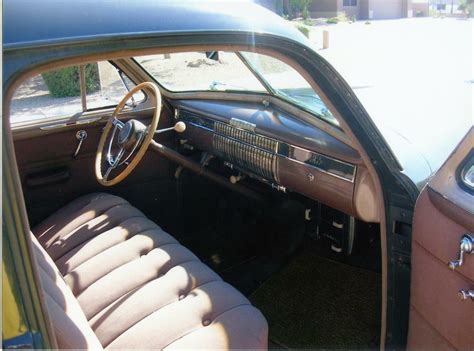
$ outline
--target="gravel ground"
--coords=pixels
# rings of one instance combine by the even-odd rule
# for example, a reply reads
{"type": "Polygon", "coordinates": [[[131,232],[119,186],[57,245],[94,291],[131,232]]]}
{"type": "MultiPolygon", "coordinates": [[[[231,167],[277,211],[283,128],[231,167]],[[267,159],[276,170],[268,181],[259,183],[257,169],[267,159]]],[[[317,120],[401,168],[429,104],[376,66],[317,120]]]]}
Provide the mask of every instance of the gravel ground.
{"type": "Polygon", "coordinates": [[[320,54],[332,64],[351,85],[365,85],[369,83],[376,84],[389,81],[406,83],[407,79],[417,82],[428,82],[432,84],[434,80],[441,85],[443,81],[458,80],[462,81],[474,78],[473,53],[473,34],[474,28],[472,19],[438,18],[412,18],[406,19],[373,21],[366,25],[364,21],[352,23],[340,23],[336,25],[328,25],[311,27],[310,38],[320,54]],[[330,33],[330,48],[322,51],[322,33],[325,29],[330,33]]]}

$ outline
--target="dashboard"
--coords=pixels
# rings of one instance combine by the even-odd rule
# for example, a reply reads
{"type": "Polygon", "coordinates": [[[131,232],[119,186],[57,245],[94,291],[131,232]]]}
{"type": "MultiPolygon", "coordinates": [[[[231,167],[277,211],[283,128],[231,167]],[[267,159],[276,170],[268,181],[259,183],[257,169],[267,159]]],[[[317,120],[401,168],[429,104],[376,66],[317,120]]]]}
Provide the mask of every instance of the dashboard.
{"type": "Polygon", "coordinates": [[[181,136],[183,142],[197,149],[208,153],[222,160],[227,167],[234,169],[240,173],[265,183],[280,191],[290,191],[298,193],[366,221],[375,221],[376,214],[374,193],[370,186],[367,171],[357,151],[324,131],[294,117],[275,107],[258,103],[205,100],[182,100],[173,102],[175,109],[175,118],[186,123],[187,128],[181,136]]]}

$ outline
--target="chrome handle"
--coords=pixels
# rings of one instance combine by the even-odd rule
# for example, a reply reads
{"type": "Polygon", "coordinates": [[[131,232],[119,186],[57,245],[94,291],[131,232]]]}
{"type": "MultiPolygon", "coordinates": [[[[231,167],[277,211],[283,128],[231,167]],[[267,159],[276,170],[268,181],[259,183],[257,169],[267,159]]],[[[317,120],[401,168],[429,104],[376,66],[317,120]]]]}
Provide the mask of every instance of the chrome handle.
{"type": "Polygon", "coordinates": [[[474,301],[474,290],[467,290],[461,289],[460,291],[459,289],[458,295],[460,298],[460,299],[464,301],[470,299],[473,301],[474,301]]]}
{"type": "Polygon", "coordinates": [[[73,158],[76,158],[80,150],[84,140],[87,138],[87,132],[84,130],[79,130],[76,134],[76,138],[79,142],[75,152],[73,155],[73,158]]]}
{"type": "Polygon", "coordinates": [[[464,261],[464,254],[473,254],[474,252],[474,240],[471,234],[466,233],[461,237],[459,249],[459,258],[455,261],[450,261],[448,265],[451,270],[454,270],[462,265],[464,261]]]}

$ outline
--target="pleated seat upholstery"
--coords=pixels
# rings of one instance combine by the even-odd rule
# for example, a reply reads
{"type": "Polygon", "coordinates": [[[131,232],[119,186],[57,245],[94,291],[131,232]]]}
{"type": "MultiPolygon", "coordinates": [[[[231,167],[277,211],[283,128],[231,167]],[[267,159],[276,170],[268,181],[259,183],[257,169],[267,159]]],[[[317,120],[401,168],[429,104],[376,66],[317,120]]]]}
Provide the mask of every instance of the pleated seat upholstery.
{"type": "Polygon", "coordinates": [[[33,242],[49,311],[60,348],[104,348],[203,349],[266,349],[268,328],[265,318],[241,293],[224,281],[192,253],[121,197],[100,193],[81,197],[55,213],[33,229],[33,242]]]}

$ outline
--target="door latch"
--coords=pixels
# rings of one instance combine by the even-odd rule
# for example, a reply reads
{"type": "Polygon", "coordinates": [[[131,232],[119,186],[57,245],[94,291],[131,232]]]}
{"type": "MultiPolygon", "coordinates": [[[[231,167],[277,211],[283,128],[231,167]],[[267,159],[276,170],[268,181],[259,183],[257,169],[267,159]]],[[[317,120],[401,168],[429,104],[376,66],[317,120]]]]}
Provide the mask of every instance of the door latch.
{"type": "Polygon", "coordinates": [[[79,130],[76,134],[76,139],[78,140],[78,144],[76,149],[73,155],[73,158],[76,158],[79,152],[84,141],[87,137],[87,132],[84,130],[79,130]]]}
{"type": "Polygon", "coordinates": [[[462,265],[464,261],[464,255],[467,254],[473,254],[474,252],[474,239],[471,234],[466,233],[461,237],[459,249],[459,257],[458,259],[454,261],[450,261],[448,265],[451,270],[454,270],[462,265]]]}

